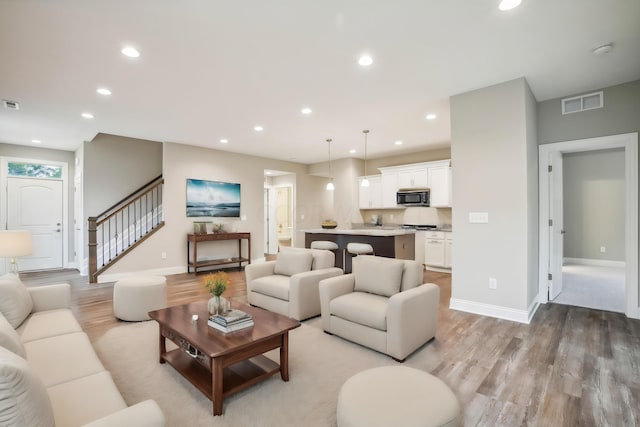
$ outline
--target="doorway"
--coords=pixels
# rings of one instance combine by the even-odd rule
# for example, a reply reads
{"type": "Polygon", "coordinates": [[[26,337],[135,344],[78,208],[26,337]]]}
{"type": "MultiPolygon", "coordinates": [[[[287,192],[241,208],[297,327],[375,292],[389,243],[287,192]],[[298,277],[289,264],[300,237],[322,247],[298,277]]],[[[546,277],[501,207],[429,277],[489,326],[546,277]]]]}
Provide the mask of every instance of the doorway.
{"type": "Polygon", "coordinates": [[[264,229],[265,255],[270,255],[277,254],[281,247],[295,247],[294,198],[294,189],[295,175],[289,172],[266,170],[265,175],[264,202],[264,229]]]}
{"type": "Polygon", "coordinates": [[[65,256],[68,235],[67,230],[67,193],[66,188],[67,164],[63,163],[28,159],[2,158],[0,180],[6,190],[2,195],[2,205],[7,207],[0,215],[7,229],[12,230],[23,229],[32,232],[33,255],[21,257],[19,261],[21,271],[61,269],[67,260],[65,256]]]}
{"type": "Polygon", "coordinates": [[[544,303],[551,301],[609,310],[613,307],[631,317],[638,319],[638,178],[637,133],[541,145],[539,149],[539,235],[540,243],[539,276],[539,302],[544,303]],[[602,150],[621,154],[624,172],[620,173],[621,183],[617,187],[606,180],[590,179],[580,191],[565,186],[563,173],[565,166],[564,157],[592,157],[602,150]],[[620,283],[620,272],[612,272],[607,276],[602,275],[607,271],[601,267],[621,267],[624,274],[623,304],[615,306],[615,297],[597,308],[592,303],[584,300],[585,289],[576,289],[577,281],[592,287],[590,291],[596,295],[603,291],[603,287],[610,286],[602,295],[612,296],[609,291],[613,292],[620,283]],[[619,239],[608,249],[619,253],[614,257],[623,260],[607,263],[601,255],[607,251],[607,247],[601,243],[594,247],[594,241],[602,241],[602,233],[585,228],[585,224],[592,224],[588,227],[614,228],[620,226],[619,239]],[[617,219],[611,210],[603,214],[597,203],[615,203],[619,206],[617,219]],[[571,203],[572,216],[564,215],[565,203],[571,203]],[[584,268],[585,260],[596,259],[591,268],[584,268]],[[576,199],[576,192],[588,194],[584,199],[576,199]],[[617,194],[618,199],[607,200],[617,194]],[[564,253],[565,247],[569,253],[564,253]]]}

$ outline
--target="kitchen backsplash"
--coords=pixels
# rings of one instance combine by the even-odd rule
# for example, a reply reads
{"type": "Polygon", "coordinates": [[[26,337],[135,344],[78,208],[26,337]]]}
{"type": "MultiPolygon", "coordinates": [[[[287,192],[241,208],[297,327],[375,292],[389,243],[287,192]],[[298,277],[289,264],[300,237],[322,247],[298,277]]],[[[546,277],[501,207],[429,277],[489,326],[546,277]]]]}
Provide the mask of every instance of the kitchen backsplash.
{"type": "Polygon", "coordinates": [[[452,221],[452,212],[451,208],[410,207],[405,209],[391,210],[387,209],[383,210],[373,210],[361,211],[363,215],[363,220],[365,224],[372,224],[376,217],[381,218],[382,225],[401,224],[427,224],[441,226],[451,225],[452,221]]]}

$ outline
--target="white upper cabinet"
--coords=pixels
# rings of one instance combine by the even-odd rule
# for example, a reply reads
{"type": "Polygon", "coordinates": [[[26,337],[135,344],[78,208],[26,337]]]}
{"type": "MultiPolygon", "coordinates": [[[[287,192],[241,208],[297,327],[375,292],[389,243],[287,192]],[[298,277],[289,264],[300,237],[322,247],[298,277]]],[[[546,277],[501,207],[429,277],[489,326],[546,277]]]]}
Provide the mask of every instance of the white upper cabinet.
{"type": "Polygon", "coordinates": [[[396,195],[398,188],[398,173],[387,173],[381,175],[381,198],[382,208],[402,208],[396,204],[396,195]]]}
{"type": "Polygon", "coordinates": [[[448,165],[444,165],[440,166],[428,167],[428,174],[430,193],[430,207],[451,207],[451,197],[452,193],[451,188],[451,167],[448,165]]]}
{"type": "Polygon", "coordinates": [[[360,209],[367,209],[382,208],[382,181],[380,175],[376,175],[374,176],[367,176],[369,183],[369,187],[362,187],[361,183],[364,177],[358,177],[359,195],[359,205],[360,209]]]}
{"type": "Polygon", "coordinates": [[[452,196],[451,162],[450,160],[437,161],[388,167],[379,168],[382,174],[382,208],[388,208],[403,207],[396,205],[396,199],[395,195],[398,190],[407,189],[430,188],[430,207],[451,207],[452,196]]]}
{"type": "Polygon", "coordinates": [[[404,169],[398,171],[398,189],[427,188],[428,188],[428,170],[425,163],[419,166],[415,167],[408,167],[404,169]]]}

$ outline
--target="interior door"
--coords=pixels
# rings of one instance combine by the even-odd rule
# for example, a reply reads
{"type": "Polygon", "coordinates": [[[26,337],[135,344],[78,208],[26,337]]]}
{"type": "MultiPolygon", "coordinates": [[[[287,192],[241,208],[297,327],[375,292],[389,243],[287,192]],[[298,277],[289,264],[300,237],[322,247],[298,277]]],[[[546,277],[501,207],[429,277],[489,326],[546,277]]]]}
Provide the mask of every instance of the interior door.
{"type": "Polygon", "coordinates": [[[21,178],[9,177],[8,181],[7,192],[8,197],[7,228],[28,230],[32,232],[33,246],[34,253],[30,256],[20,257],[18,261],[20,270],[26,271],[63,268],[63,223],[63,181],[37,178],[21,178]]]}
{"type": "Polygon", "coordinates": [[[277,195],[275,187],[271,187],[265,190],[265,253],[270,254],[277,254],[278,250],[277,219],[276,211],[277,205],[277,195]]]}
{"type": "Polygon", "coordinates": [[[552,152],[550,156],[551,171],[549,172],[550,218],[552,223],[549,227],[550,255],[549,264],[549,271],[551,275],[549,282],[549,300],[555,299],[562,290],[563,243],[564,232],[563,219],[563,164],[562,153],[558,152],[552,152]]]}

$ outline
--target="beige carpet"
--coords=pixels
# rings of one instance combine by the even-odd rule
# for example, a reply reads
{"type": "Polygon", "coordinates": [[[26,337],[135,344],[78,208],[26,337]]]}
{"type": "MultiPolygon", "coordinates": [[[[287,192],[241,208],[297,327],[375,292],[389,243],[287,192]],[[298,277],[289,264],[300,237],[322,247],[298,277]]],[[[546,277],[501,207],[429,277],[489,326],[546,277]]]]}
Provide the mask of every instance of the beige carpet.
{"type": "MultiPolygon", "coordinates": [[[[147,399],[155,399],[164,412],[168,427],[197,426],[334,426],[337,396],[341,385],[354,374],[368,368],[398,364],[389,357],[325,333],[320,328],[320,318],[310,320],[290,333],[290,381],[285,383],[277,375],[224,400],[222,416],[212,417],[212,403],[169,365],[158,363],[158,327],[155,321],[142,322],[113,328],[95,342],[94,346],[105,366],[112,374],[113,378],[128,404],[132,404],[147,399]]],[[[430,371],[440,362],[426,344],[407,360],[404,365],[430,371]]],[[[273,359],[278,360],[274,351],[267,354],[273,359]]]]}

